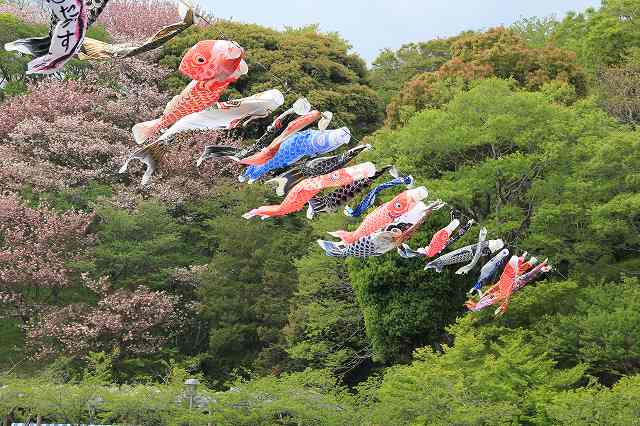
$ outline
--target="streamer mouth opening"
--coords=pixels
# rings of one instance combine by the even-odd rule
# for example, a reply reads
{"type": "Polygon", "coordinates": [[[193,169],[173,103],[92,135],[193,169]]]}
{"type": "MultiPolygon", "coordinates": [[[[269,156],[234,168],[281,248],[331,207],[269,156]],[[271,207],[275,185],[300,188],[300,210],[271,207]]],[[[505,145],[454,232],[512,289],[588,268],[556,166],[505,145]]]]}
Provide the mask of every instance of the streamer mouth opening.
{"type": "Polygon", "coordinates": [[[367,162],[347,168],[346,171],[354,180],[359,180],[371,177],[375,175],[376,171],[376,167],[372,162],[367,162]]]}
{"type": "Polygon", "coordinates": [[[420,201],[425,199],[428,197],[429,193],[426,187],[422,186],[421,187],[415,188],[407,191],[407,193],[415,202],[420,201]]]}
{"type": "Polygon", "coordinates": [[[301,98],[297,100],[296,100],[291,108],[295,114],[301,116],[306,114],[310,112],[312,107],[309,101],[305,98],[301,98]]]}
{"type": "Polygon", "coordinates": [[[492,253],[493,252],[500,250],[504,247],[504,241],[501,239],[496,239],[498,240],[493,240],[489,241],[489,247],[492,253]]]}

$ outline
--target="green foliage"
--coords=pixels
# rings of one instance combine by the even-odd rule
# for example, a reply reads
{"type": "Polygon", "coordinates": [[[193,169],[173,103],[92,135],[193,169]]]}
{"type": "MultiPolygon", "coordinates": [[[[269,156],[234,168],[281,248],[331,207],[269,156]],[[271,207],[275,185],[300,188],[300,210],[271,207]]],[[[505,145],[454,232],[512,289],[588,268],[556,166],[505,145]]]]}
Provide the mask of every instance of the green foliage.
{"type": "Polygon", "coordinates": [[[346,425],[359,424],[351,398],[346,392],[336,385],[335,379],[322,370],[318,370],[282,376],[278,378],[266,377],[248,382],[234,382],[230,391],[217,394],[213,414],[214,423],[219,424],[250,425],[280,425],[284,424],[315,425],[346,425]]]}
{"type": "MultiPolygon", "coordinates": [[[[474,284],[468,279],[459,279],[449,272],[434,276],[432,272],[422,271],[423,263],[418,261],[410,261],[389,255],[382,258],[349,262],[349,269],[351,282],[355,289],[358,302],[363,311],[367,333],[370,338],[376,360],[388,362],[407,362],[414,348],[439,342],[444,339],[444,327],[454,321],[457,315],[462,313],[466,290],[474,284]]],[[[430,226],[416,236],[421,242],[428,238],[428,230],[434,232],[437,228],[430,226]]]]}
{"type": "Polygon", "coordinates": [[[621,63],[631,48],[640,46],[640,30],[636,22],[640,18],[637,0],[604,0],[599,10],[591,8],[582,13],[570,13],[557,25],[551,38],[553,43],[559,46],[577,52],[578,61],[594,76],[603,67],[621,63]]]}
{"type": "MultiPolygon", "coordinates": [[[[0,392],[0,416],[13,419],[34,420],[37,416],[57,422],[65,422],[75,424],[84,424],[92,421],[98,423],[115,423],[149,425],[180,425],[178,418],[188,418],[202,422],[204,417],[199,408],[189,409],[183,389],[183,384],[186,373],[178,369],[174,369],[163,385],[114,386],[109,382],[110,357],[103,354],[93,354],[94,368],[86,371],[82,379],[67,381],[61,381],[55,377],[45,374],[29,379],[17,379],[11,376],[2,376],[0,392]]],[[[199,397],[211,400],[210,392],[205,389],[199,391],[199,397]]]]}
{"type": "Polygon", "coordinates": [[[600,387],[585,388],[573,391],[569,391],[556,395],[547,409],[549,423],[569,425],[594,424],[609,425],[632,425],[637,424],[640,417],[640,404],[637,396],[640,391],[640,375],[627,378],[624,378],[611,389],[600,387]]]}
{"type": "Polygon", "coordinates": [[[347,380],[365,373],[370,361],[370,349],[365,334],[364,320],[360,309],[356,301],[355,293],[349,281],[348,273],[343,262],[326,256],[318,250],[314,250],[296,262],[298,278],[298,286],[294,297],[288,323],[284,331],[287,338],[289,356],[301,362],[305,366],[322,369],[329,368],[337,375],[347,380]]]}
{"type": "Polygon", "coordinates": [[[549,101],[567,106],[573,105],[578,99],[575,87],[565,82],[557,80],[549,82],[542,85],[540,91],[549,101]]]}
{"type": "MultiPolygon", "coordinates": [[[[334,112],[337,126],[348,125],[356,135],[370,132],[378,128],[382,120],[382,105],[375,92],[367,86],[367,72],[364,61],[358,55],[348,52],[349,45],[336,34],[323,34],[314,26],[280,32],[251,24],[244,24],[220,20],[215,26],[190,29],[165,45],[161,51],[160,64],[176,70],[185,51],[200,40],[227,38],[238,42],[246,51],[250,72],[231,87],[227,93],[230,98],[250,95],[276,87],[286,95],[286,105],[290,105],[299,96],[306,96],[315,108],[334,112]]],[[[181,90],[188,81],[176,71],[166,81],[166,87],[174,91],[181,90]]]]}
{"type": "Polygon", "coordinates": [[[556,30],[559,23],[554,17],[549,16],[547,17],[540,17],[522,18],[510,26],[510,29],[514,30],[520,37],[526,41],[529,47],[538,48],[544,47],[550,40],[556,30]]]}
{"type": "Polygon", "coordinates": [[[209,322],[209,359],[205,367],[209,373],[219,378],[226,378],[235,367],[251,368],[261,372],[281,370],[286,362],[286,355],[281,346],[283,340],[280,331],[286,323],[290,300],[297,282],[294,266],[295,260],[304,254],[308,246],[308,236],[303,222],[300,218],[292,217],[279,218],[263,222],[248,221],[240,216],[255,207],[275,201],[266,188],[257,190],[249,189],[238,191],[230,186],[223,186],[214,201],[222,208],[222,213],[207,221],[208,230],[215,238],[215,248],[207,270],[203,275],[198,293],[203,307],[203,317],[209,322]]]}
{"type": "Polygon", "coordinates": [[[640,293],[639,280],[629,279],[622,283],[586,287],[578,291],[573,311],[568,316],[555,312],[537,325],[540,335],[540,345],[547,348],[552,357],[564,365],[583,363],[589,366],[590,373],[601,377],[605,383],[624,375],[638,373],[640,369],[640,347],[636,338],[640,333],[640,322],[638,304],[640,293]]]}
{"type": "Polygon", "coordinates": [[[22,354],[24,350],[24,336],[18,320],[4,319],[0,323],[0,341],[4,343],[0,347],[0,369],[9,369],[22,359],[22,354]]]}
{"type": "Polygon", "coordinates": [[[58,192],[34,192],[32,186],[25,186],[20,193],[21,198],[25,201],[32,207],[36,207],[42,205],[46,205],[54,209],[62,212],[71,210],[92,211],[95,202],[106,198],[110,198],[113,194],[113,190],[111,186],[98,183],[94,181],[83,187],[79,188],[66,189],[58,192]]]}
{"type": "Polygon", "coordinates": [[[443,353],[437,353],[427,347],[416,352],[414,361],[408,366],[398,366],[388,369],[381,386],[373,391],[373,403],[370,408],[370,424],[381,424],[390,419],[394,419],[395,424],[521,424],[534,418],[549,397],[573,384],[582,377],[584,370],[581,366],[565,371],[554,370],[554,362],[529,339],[526,333],[517,331],[502,335],[498,342],[492,343],[481,332],[470,326],[468,319],[451,328],[456,343],[454,347],[443,346],[443,353]]]}
{"type": "Polygon", "coordinates": [[[403,84],[418,74],[434,71],[451,58],[451,46],[456,37],[444,39],[437,39],[421,43],[412,43],[404,45],[396,51],[389,49],[384,49],[373,62],[370,77],[371,85],[378,93],[385,103],[389,102],[396,94],[403,84]]]}
{"type": "Polygon", "coordinates": [[[174,369],[164,384],[108,386],[87,379],[65,383],[57,382],[46,376],[19,380],[9,376],[0,377],[0,418],[8,417],[14,420],[31,418],[33,422],[38,414],[49,421],[85,424],[91,420],[105,424],[127,424],[163,426],[215,424],[250,425],[314,424],[321,425],[354,425],[358,423],[352,397],[343,390],[328,373],[321,371],[311,371],[278,377],[267,377],[249,382],[235,381],[228,392],[214,392],[200,385],[192,399],[186,394],[183,385],[184,379],[188,377],[184,370],[174,369]]]}
{"type": "MultiPolygon", "coordinates": [[[[27,89],[25,82],[25,75],[26,65],[29,61],[28,57],[23,56],[12,52],[8,52],[3,49],[0,52],[0,87],[4,82],[5,86],[0,88],[0,101],[5,97],[18,95],[24,93],[27,89]]],[[[18,18],[12,15],[5,13],[0,13],[0,46],[17,39],[33,36],[39,33],[46,32],[48,28],[44,25],[28,24],[23,22],[18,18]]]]}
{"type": "MultiPolygon", "coordinates": [[[[637,134],[619,129],[591,102],[579,102],[571,107],[554,104],[544,94],[515,91],[506,81],[488,80],[476,84],[467,92],[459,95],[442,109],[420,112],[401,130],[381,130],[369,139],[376,148],[372,153],[380,164],[396,164],[403,173],[411,174],[430,189],[432,197],[447,200],[449,204],[489,227],[490,235],[499,236],[540,256],[548,256],[566,272],[617,280],[623,270],[638,270],[640,265],[634,251],[638,244],[635,228],[636,197],[635,174],[639,165],[635,149],[637,134]]],[[[419,264],[389,256],[378,259],[350,263],[351,278],[364,313],[368,333],[376,353],[384,359],[402,360],[417,346],[436,343],[442,340],[443,327],[461,313],[462,297],[473,282],[453,275],[422,272],[419,264]]],[[[449,219],[437,213],[415,239],[424,242],[449,219]]],[[[475,236],[471,231],[458,246],[474,242],[475,236]]]]}
{"type": "Polygon", "coordinates": [[[168,288],[174,268],[202,263],[204,258],[199,251],[201,247],[192,244],[187,238],[189,230],[168,213],[166,206],[150,201],[141,203],[136,210],[131,212],[118,207],[104,205],[97,208],[99,223],[96,228],[97,243],[89,263],[84,267],[96,277],[108,276],[112,284],[119,288],[134,288],[138,285],[144,285],[156,290],[168,288]]]}

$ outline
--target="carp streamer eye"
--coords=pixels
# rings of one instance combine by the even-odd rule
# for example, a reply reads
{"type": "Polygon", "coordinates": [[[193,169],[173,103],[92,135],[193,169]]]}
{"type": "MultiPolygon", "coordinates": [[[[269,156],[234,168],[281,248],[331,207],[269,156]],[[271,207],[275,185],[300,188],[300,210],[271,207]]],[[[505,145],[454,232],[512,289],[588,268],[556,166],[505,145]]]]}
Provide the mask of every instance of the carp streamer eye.
{"type": "Polygon", "coordinates": [[[203,64],[207,61],[206,60],[205,58],[201,56],[197,56],[196,58],[196,62],[199,64],[203,64]]]}
{"type": "Polygon", "coordinates": [[[399,209],[403,206],[402,205],[400,202],[396,202],[395,204],[395,208],[398,209],[399,209]]]}

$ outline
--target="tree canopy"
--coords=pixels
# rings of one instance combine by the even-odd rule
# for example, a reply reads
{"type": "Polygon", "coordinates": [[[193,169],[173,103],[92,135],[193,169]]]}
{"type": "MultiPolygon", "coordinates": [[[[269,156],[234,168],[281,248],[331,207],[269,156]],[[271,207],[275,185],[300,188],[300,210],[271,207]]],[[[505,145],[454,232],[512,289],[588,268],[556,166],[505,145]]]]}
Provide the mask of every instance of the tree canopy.
{"type": "MultiPolygon", "coordinates": [[[[599,7],[557,18],[526,17],[512,25],[406,44],[397,50],[383,50],[370,69],[339,34],[321,32],[318,26],[278,30],[223,19],[192,27],[156,51],[134,59],[100,63],[70,63],[62,74],[51,77],[24,77],[26,57],[0,52],[0,158],[0,307],[0,417],[7,422],[49,422],[160,425],[210,424],[259,425],[331,425],[636,424],[640,414],[640,137],[638,0],[607,0],[599,7]],[[122,163],[136,147],[130,130],[134,124],[157,117],[188,81],[176,70],[183,54],[200,39],[228,39],[245,47],[250,71],[227,91],[224,99],[235,99],[277,87],[286,95],[285,106],[305,95],[316,109],[335,112],[333,127],[346,125],[374,148],[357,158],[381,166],[391,164],[448,205],[430,216],[408,243],[421,248],[451,220],[450,211],[477,222],[450,250],[476,243],[482,225],[492,238],[502,238],[513,255],[528,252],[554,266],[542,279],[515,292],[505,314],[496,318],[491,309],[468,313],[465,304],[483,261],[466,275],[424,270],[424,258],[403,259],[394,252],[365,260],[328,258],[314,241],[337,229],[355,230],[362,221],[337,212],[306,220],[304,212],[266,221],[246,221],[241,214],[261,205],[281,202],[270,185],[238,183],[239,166],[224,159],[193,165],[205,145],[247,146],[272,120],[258,120],[239,132],[214,131],[183,133],[170,146],[149,186],[138,186],[143,167],[132,163],[130,176],[117,173],[122,163]],[[187,377],[201,382],[194,395],[183,386],[187,377]]],[[[93,36],[115,41],[144,36],[177,18],[174,4],[165,0],[113,0],[93,36]],[[152,25],[136,18],[146,13],[152,25]]],[[[47,26],[26,2],[0,2],[0,42],[43,33],[47,26]]],[[[380,193],[375,206],[401,192],[400,187],[380,193]]]]}

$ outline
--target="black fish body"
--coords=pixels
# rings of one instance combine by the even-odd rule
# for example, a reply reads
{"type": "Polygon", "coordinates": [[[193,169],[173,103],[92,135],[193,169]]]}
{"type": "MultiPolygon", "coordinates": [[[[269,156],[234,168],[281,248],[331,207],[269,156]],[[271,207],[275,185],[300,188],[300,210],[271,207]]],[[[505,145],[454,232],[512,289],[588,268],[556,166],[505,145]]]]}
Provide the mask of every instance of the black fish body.
{"type": "Polygon", "coordinates": [[[438,272],[440,272],[447,266],[462,263],[469,263],[474,257],[477,250],[481,250],[481,253],[488,255],[504,247],[504,242],[500,239],[496,240],[490,240],[466,246],[449,253],[445,254],[430,262],[426,265],[425,270],[430,269],[434,269],[438,272]]]}
{"type": "Polygon", "coordinates": [[[386,166],[374,175],[373,177],[357,181],[345,186],[339,188],[325,195],[318,195],[312,198],[309,202],[309,208],[307,213],[307,217],[311,218],[318,213],[331,213],[336,211],[362,192],[371,186],[376,179],[392,168],[392,166],[386,166]]]}
{"type": "Polygon", "coordinates": [[[276,193],[281,196],[285,195],[298,183],[304,179],[324,175],[342,168],[362,152],[371,148],[371,145],[360,145],[337,155],[326,157],[321,157],[305,162],[286,171],[275,178],[268,181],[268,183],[276,183],[276,193]]]}

